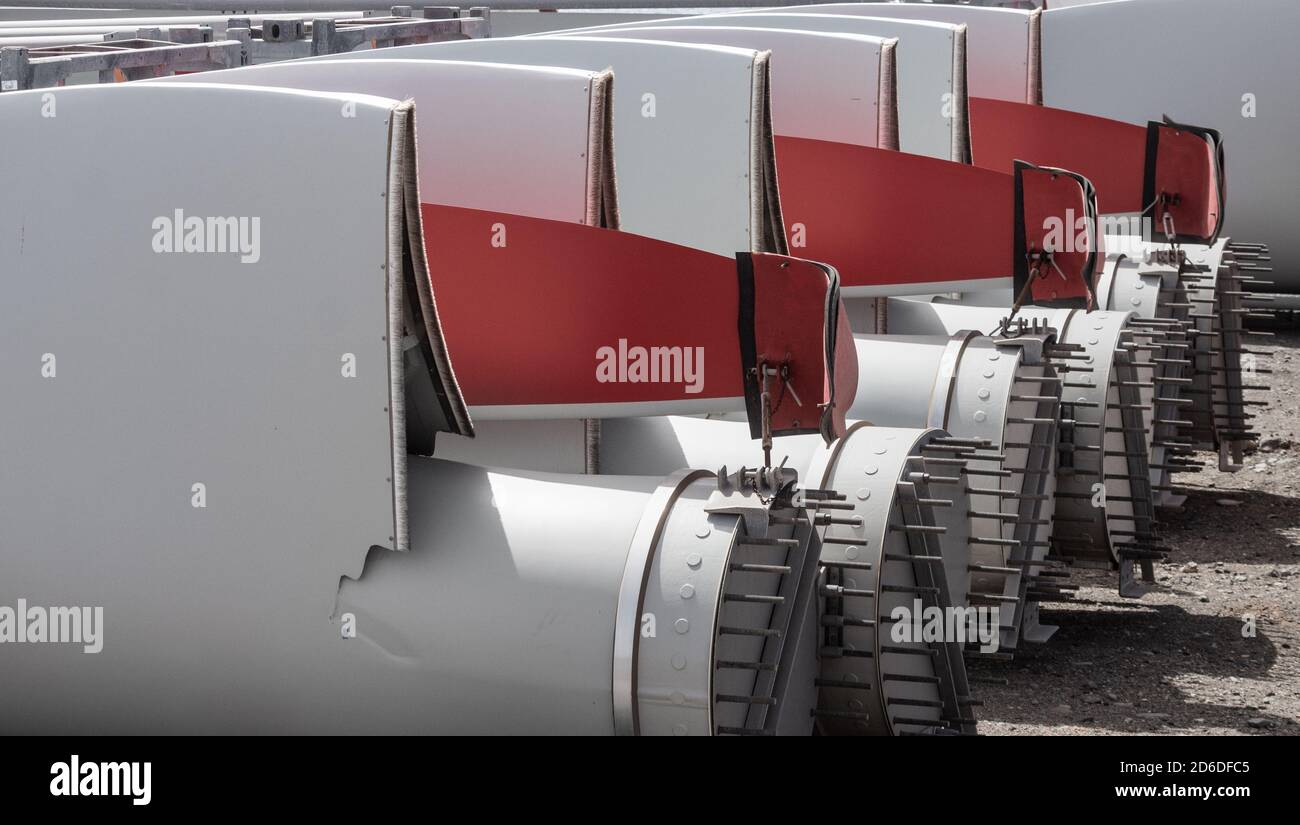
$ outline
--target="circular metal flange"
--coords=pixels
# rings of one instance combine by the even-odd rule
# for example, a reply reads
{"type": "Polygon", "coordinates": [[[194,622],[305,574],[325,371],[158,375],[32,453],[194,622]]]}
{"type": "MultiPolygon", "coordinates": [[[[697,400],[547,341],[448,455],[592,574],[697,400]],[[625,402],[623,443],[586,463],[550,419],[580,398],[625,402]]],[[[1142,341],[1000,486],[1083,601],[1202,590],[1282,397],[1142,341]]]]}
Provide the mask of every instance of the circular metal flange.
{"type": "Polygon", "coordinates": [[[820,599],[821,669],[819,681],[818,730],[827,734],[899,734],[968,733],[974,731],[961,642],[949,638],[927,641],[921,629],[927,609],[943,611],[951,605],[950,586],[965,587],[969,575],[964,516],[952,516],[968,506],[967,484],[959,466],[929,461],[920,448],[945,434],[935,431],[873,427],[860,422],[842,439],[813,458],[808,480],[845,493],[855,521],[828,525],[822,540],[823,585],[820,599]]]}
{"type": "MultiPolygon", "coordinates": [[[[681,470],[668,477],[655,491],[646,505],[629,551],[616,608],[612,687],[615,735],[636,735],[640,734],[639,705],[639,673],[641,630],[645,595],[657,549],[661,542],[667,519],[676,501],[689,486],[699,480],[714,478],[713,474],[706,471],[681,470]]],[[[706,710],[706,728],[709,723],[706,710]]]]}
{"type": "Polygon", "coordinates": [[[1221,371],[1215,373],[1212,386],[1214,403],[1213,411],[1222,469],[1235,470],[1242,468],[1245,448],[1259,437],[1251,429],[1245,393],[1248,386],[1246,364],[1251,364],[1250,375],[1258,374],[1253,361],[1242,357],[1247,354],[1245,320],[1260,313],[1259,308],[1247,305],[1247,292],[1243,287],[1244,275],[1232,253],[1225,253],[1217,270],[1215,289],[1219,310],[1218,361],[1221,371]]]}
{"type": "MultiPolygon", "coordinates": [[[[1035,642],[1045,642],[1057,628],[1038,624],[1038,604],[1042,599],[1058,596],[1060,581],[1049,568],[1057,565],[1047,561],[1053,524],[1058,458],[1062,378],[1048,359],[1029,364],[1023,358],[1018,362],[1001,450],[1008,458],[1003,467],[1014,474],[1000,486],[1016,495],[1007,502],[1020,518],[1008,525],[1016,542],[1005,554],[1004,563],[1021,572],[1017,585],[1018,601],[1013,619],[1016,634],[1006,641],[1013,649],[1022,637],[1035,642]]],[[[1042,345],[1049,346],[1055,342],[1054,335],[1042,345]]]]}
{"type": "MultiPolygon", "coordinates": [[[[1136,257],[1118,255],[1109,259],[1105,270],[1110,301],[1104,305],[1113,311],[1133,313],[1128,323],[1133,337],[1132,345],[1141,375],[1152,382],[1151,390],[1143,389],[1143,404],[1150,404],[1148,446],[1151,485],[1156,506],[1179,507],[1186,498],[1173,487],[1173,473],[1178,469],[1181,458],[1191,447],[1193,421],[1190,415],[1198,403],[1193,378],[1198,337],[1192,315],[1197,304],[1190,299],[1178,266],[1171,263],[1147,263],[1136,257]]],[[[1161,249],[1157,244],[1138,244],[1137,252],[1161,249]]]]}
{"type": "MultiPolygon", "coordinates": [[[[1192,338],[1189,354],[1192,362],[1192,384],[1185,391],[1191,403],[1184,415],[1191,423],[1188,433],[1196,447],[1203,450],[1218,450],[1223,442],[1222,431],[1227,429],[1227,421],[1220,421],[1216,414],[1228,397],[1225,376],[1228,371],[1228,362],[1223,349],[1223,323],[1219,282],[1223,266],[1221,249],[1185,249],[1188,254],[1187,263],[1179,278],[1191,307],[1189,328],[1192,338]]],[[[1239,386],[1239,370],[1235,370],[1235,383],[1239,386]]]]}
{"type": "Polygon", "coordinates": [[[1121,573],[1120,590],[1126,595],[1138,595],[1133,569],[1134,561],[1149,561],[1162,555],[1154,546],[1154,505],[1150,491],[1148,439],[1150,404],[1143,404],[1143,392],[1153,388],[1135,364],[1128,313],[1102,311],[1044,310],[1046,321],[1058,330],[1059,342],[1072,347],[1081,356],[1057,366],[1063,372],[1062,391],[1063,441],[1073,459],[1071,467],[1062,467],[1058,474],[1053,537],[1053,557],[1079,566],[1118,567],[1121,573]]]}
{"type": "MultiPolygon", "coordinates": [[[[1154,429],[1155,446],[1152,451],[1153,481],[1159,505],[1176,507],[1185,499],[1175,491],[1166,473],[1196,467],[1180,460],[1191,448],[1218,452],[1221,470],[1239,470],[1245,445],[1258,435],[1251,432],[1244,394],[1257,355],[1246,347],[1245,319],[1262,315],[1258,302],[1265,299],[1251,295],[1251,287],[1262,284],[1242,271],[1235,256],[1243,255],[1256,262],[1262,253],[1258,249],[1234,247],[1227,239],[1211,245],[1182,244],[1185,261],[1182,265],[1144,263],[1134,259],[1116,260],[1112,279],[1116,292],[1111,306],[1118,310],[1132,309],[1142,316],[1154,338],[1151,342],[1174,350],[1158,354],[1162,366],[1155,370],[1158,398],[1156,420],[1180,425],[1158,424],[1154,429]],[[1132,306],[1124,298],[1133,294],[1155,273],[1162,275],[1161,300],[1155,314],[1147,315],[1144,307],[1132,306]],[[1167,323],[1172,319],[1184,324],[1181,331],[1167,323]],[[1169,272],[1176,274],[1175,283],[1169,284],[1169,272]]],[[[1144,251],[1164,251],[1167,244],[1138,244],[1144,251]]]]}
{"type": "Polygon", "coordinates": [[[997,605],[1005,618],[999,650],[1004,653],[1017,648],[1032,584],[1036,583],[1046,563],[1052,520],[1051,496],[1055,487],[1060,382],[1051,364],[1040,358],[1027,359],[1024,346],[1044,347],[1048,336],[1030,335],[1013,339],[975,338],[966,343],[956,370],[954,386],[943,420],[953,437],[968,440],[969,447],[952,455],[968,459],[966,473],[972,480],[971,507],[969,512],[972,580],[969,602],[976,605],[997,605]]]}
{"type": "MultiPolygon", "coordinates": [[[[627,735],[775,734],[786,679],[809,683],[816,677],[813,664],[795,665],[786,651],[788,631],[797,624],[799,605],[806,612],[815,583],[816,541],[809,541],[813,529],[806,512],[783,499],[769,504],[748,496],[738,513],[733,498],[718,503],[717,476],[706,471],[681,471],[666,479],[647,504],[626,565],[618,604],[614,650],[614,705],[616,732],[627,735]],[[760,536],[750,531],[761,523],[760,536]]],[[[811,730],[810,706],[802,710],[803,732],[811,730]]]]}
{"type": "Polygon", "coordinates": [[[1052,334],[1028,329],[1024,335],[994,339],[972,331],[969,327],[998,328],[1006,310],[936,303],[925,307],[938,325],[953,332],[946,338],[923,336],[888,339],[858,337],[859,362],[865,374],[886,373],[905,384],[897,385],[889,403],[870,398],[855,404],[855,408],[896,416],[892,423],[918,419],[948,430],[952,435],[926,446],[928,456],[962,464],[973,488],[971,506],[963,513],[972,548],[971,581],[963,600],[960,588],[954,587],[954,600],[987,607],[997,605],[1004,619],[998,652],[1002,655],[1018,646],[1023,625],[1036,640],[1045,640],[1053,630],[1038,626],[1032,600],[1053,589],[1046,571],[1053,510],[1060,383],[1052,365],[1042,355],[1052,334]],[[920,384],[929,384],[929,392],[917,392],[920,384]]]}
{"type": "Polygon", "coordinates": [[[1195,351],[1195,385],[1192,395],[1195,405],[1192,409],[1197,446],[1218,451],[1221,470],[1233,471],[1241,468],[1245,447],[1258,436],[1250,430],[1245,391],[1248,385],[1245,373],[1256,374],[1256,355],[1246,348],[1246,318],[1263,314],[1262,308],[1248,304],[1252,299],[1247,285],[1253,282],[1242,269],[1236,253],[1228,250],[1228,241],[1222,240],[1212,246],[1187,248],[1188,263],[1182,276],[1192,302],[1198,305],[1197,328],[1200,333],[1195,351]]]}

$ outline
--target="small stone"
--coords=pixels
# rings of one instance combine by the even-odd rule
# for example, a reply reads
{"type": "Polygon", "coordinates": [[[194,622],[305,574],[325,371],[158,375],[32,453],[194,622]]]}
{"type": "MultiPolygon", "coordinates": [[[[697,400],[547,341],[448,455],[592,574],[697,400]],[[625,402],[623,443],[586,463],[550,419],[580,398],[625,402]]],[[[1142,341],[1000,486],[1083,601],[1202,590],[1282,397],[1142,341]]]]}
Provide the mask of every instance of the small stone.
{"type": "Polygon", "coordinates": [[[1180,572],[1185,573],[1194,573],[1199,571],[1199,565],[1195,562],[1188,562],[1181,567],[1180,572]]]}
{"type": "Polygon", "coordinates": [[[1273,722],[1267,719],[1258,717],[1256,718],[1252,718],[1247,721],[1248,725],[1253,728],[1262,729],[1273,727],[1273,722]]]}

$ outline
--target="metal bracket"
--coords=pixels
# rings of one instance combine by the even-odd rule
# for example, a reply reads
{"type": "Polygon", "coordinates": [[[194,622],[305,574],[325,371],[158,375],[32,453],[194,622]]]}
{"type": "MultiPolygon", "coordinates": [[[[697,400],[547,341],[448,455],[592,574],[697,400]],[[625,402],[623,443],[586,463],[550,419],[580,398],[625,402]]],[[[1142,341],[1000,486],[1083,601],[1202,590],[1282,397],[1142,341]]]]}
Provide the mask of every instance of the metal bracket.
{"type": "Polygon", "coordinates": [[[89,43],[82,45],[31,48],[9,47],[0,48],[0,91],[14,91],[62,86],[74,74],[98,71],[100,83],[165,76],[179,69],[236,68],[244,63],[242,43],[234,40],[214,42],[177,44],[160,40],[134,38],[89,43]]]}

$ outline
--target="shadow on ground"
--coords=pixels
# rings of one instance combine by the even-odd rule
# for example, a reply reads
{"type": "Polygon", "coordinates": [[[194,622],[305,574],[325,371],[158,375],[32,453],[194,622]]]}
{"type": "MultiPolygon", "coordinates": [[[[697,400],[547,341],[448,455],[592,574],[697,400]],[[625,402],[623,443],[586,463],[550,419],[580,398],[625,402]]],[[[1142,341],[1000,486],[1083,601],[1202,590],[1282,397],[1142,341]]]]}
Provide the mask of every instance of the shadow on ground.
{"type": "Polygon", "coordinates": [[[1300,733],[1289,718],[1269,713],[1265,706],[1252,706],[1234,686],[1248,680],[1269,679],[1280,650],[1264,627],[1252,638],[1242,638],[1242,622],[1236,617],[1194,614],[1177,605],[1119,601],[1094,609],[1044,609],[1043,622],[1061,626],[1047,645],[1022,648],[1010,663],[972,662],[970,669],[974,694],[996,710],[979,716],[1010,724],[1080,727],[1138,732],[1175,732],[1182,727],[1224,727],[1249,732],[1300,733]],[[1206,701],[1188,695],[1187,683],[1219,681],[1223,695],[1221,701],[1206,701]]]}

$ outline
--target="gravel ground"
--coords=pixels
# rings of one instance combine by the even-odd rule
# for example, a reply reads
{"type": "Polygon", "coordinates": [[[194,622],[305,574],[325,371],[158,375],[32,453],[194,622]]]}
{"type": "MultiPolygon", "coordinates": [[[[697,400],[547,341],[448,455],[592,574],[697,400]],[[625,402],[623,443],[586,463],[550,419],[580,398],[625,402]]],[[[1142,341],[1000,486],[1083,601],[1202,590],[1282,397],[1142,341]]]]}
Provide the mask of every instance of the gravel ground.
{"type": "Polygon", "coordinates": [[[1272,388],[1247,397],[1269,400],[1269,407],[1254,409],[1261,444],[1238,473],[1219,473],[1214,455],[1202,455],[1208,466],[1201,473],[1180,475],[1177,482],[1192,490],[1183,509],[1161,513],[1164,544],[1174,549],[1167,562],[1157,566],[1157,583],[1141,600],[1119,598],[1114,573],[1076,571],[1071,582],[1080,586],[1075,602],[1043,604],[1041,622],[1060,626],[1048,643],[1020,648],[1012,662],[972,662],[973,694],[985,704],[976,710],[981,734],[1103,735],[1108,734],[1237,734],[1300,735],[1300,439],[1300,330],[1279,328],[1273,338],[1250,336],[1248,347],[1276,351],[1258,367],[1275,371],[1254,381],[1272,388]],[[1243,634],[1249,616],[1255,621],[1253,638],[1243,634]]]}

